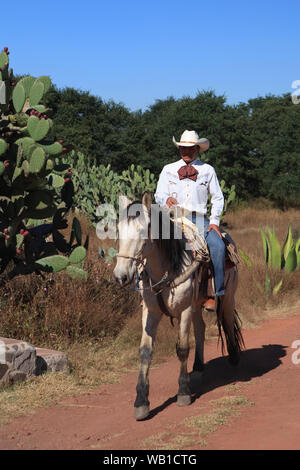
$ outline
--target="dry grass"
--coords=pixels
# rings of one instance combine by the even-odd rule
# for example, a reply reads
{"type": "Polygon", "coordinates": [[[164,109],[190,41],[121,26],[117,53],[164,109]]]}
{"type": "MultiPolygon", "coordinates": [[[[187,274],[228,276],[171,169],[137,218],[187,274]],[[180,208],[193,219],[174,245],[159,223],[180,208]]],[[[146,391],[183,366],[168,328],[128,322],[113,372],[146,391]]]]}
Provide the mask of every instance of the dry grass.
{"type": "Polygon", "coordinates": [[[231,422],[234,417],[239,416],[243,407],[253,406],[255,404],[249,401],[246,397],[240,396],[225,396],[219,399],[210,401],[211,410],[201,414],[187,418],[175,428],[170,427],[165,432],[150,436],[141,442],[141,449],[162,450],[180,450],[196,446],[199,448],[207,446],[207,442],[205,438],[222,426],[231,422]]]}
{"type": "Polygon", "coordinates": [[[248,399],[242,396],[226,396],[219,399],[210,401],[210,403],[215,408],[210,412],[188,418],[184,420],[185,425],[194,429],[197,429],[201,438],[205,437],[216,430],[220,426],[227,424],[231,418],[240,414],[239,408],[245,406],[252,406],[255,404],[249,401],[248,399]]]}
{"type": "MultiPolygon", "coordinates": [[[[179,450],[194,446],[196,442],[195,438],[199,437],[197,432],[189,432],[186,434],[181,433],[179,434],[171,430],[154,435],[153,435],[143,440],[141,446],[142,450],[179,450]]],[[[206,444],[203,440],[200,446],[205,446],[206,444]]]]}
{"type": "Polygon", "coordinates": [[[51,373],[29,379],[24,382],[7,387],[1,390],[0,397],[0,407],[1,411],[0,420],[1,425],[7,423],[15,417],[29,414],[35,412],[38,408],[52,404],[64,397],[69,396],[78,395],[87,391],[84,387],[79,388],[72,376],[65,373],[58,372],[54,374],[51,373]]]}

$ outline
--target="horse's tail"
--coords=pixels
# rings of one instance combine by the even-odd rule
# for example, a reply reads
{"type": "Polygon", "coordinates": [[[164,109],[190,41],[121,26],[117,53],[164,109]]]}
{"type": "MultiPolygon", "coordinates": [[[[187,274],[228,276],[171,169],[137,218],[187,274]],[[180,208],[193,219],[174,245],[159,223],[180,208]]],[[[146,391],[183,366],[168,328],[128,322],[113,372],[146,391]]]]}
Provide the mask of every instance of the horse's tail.
{"type": "Polygon", "coordinates": [[[222,354],[223,355],[225,354],[224,337],[223,339],[222,329],[223,329],[225,337],[230,364],[237,365],[239,361],[241,352],[245,347],[245,345],[241,329],[242,323],[237,311],[234,308],[233,315],[233,322],[232,329],[230,330],[224,319],[224,310],[222,307],[222,300],[218,297],[217,306],[217,323],[219,335],[219,340],[221,340],[222,354]]]}

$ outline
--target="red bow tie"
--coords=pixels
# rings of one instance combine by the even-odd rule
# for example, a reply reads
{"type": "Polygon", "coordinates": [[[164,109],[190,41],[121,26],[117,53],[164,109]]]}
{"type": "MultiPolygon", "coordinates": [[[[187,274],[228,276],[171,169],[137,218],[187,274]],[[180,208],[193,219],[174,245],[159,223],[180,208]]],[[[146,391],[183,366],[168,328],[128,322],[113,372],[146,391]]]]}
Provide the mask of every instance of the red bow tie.
{"type": "Polygon", "coordinates": [[[192,166],[186,165],[184,166],[182,166],[178,171],[179,178],[180,180],[186,178],[188,178],[194,181],[196,181],[198,172],[197,169],[192,166]]]}

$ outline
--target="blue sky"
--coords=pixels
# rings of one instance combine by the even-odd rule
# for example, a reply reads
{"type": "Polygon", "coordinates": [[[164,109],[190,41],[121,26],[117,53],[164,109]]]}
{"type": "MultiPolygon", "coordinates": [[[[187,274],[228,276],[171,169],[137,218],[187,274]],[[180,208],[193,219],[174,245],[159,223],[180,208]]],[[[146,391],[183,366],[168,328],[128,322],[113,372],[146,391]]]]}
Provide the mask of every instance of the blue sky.
{"type": "Polygon", "coordinates": [[[293,0],[234,0],[196,1],[159,0],[144,1],[129,0],[85,1],[53,0],[49,2],[34,1],[26,2],[18,0],[7,6],[10,20],[1,22],[0,37],[0,47],[9,46],[11,66],[17,74],[29,73],[34,76],[49,75],[54,83],[59,87],[69,86],[90,92],[106,101],[110,99],[122,103],[132,110],[145,109],[159,99],[169,97],[195,96],[200,90],[214,90],[217,95],[225,94],[228,103],[232,104],[262,95],[289,93],[293,91],[291,85],[294,80],[300,80],[300,15],[300,3],[293,0]]]}

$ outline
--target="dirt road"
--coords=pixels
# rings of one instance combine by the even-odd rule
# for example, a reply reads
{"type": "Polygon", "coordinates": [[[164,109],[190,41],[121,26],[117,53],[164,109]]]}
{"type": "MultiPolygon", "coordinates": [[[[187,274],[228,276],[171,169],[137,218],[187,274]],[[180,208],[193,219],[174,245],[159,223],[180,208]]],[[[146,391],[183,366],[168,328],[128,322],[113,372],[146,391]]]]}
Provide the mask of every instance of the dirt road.
{"type": "MultiPolygon", "coordinates": [[[[142,422],[135,422],[133,415],[133,406],[137,376],[137,372],[122,376],[120,384],[104,385],[83,396],[66,399],[47,408],[41,409],[29,416],[16,419],[11,423],[0,428],[0,449],[160,449],[164,448],[189,449],[300,449],[300,362],[300,341],[296,349],[292,347],[293,342],[300,339],[300,310],[296,307],[288,318],[267,320],[259,328],[243,332],[247,348],[238,367],[233,369],[222,356],[216,341],[207,341],[205,352],[206,369],[200,381],[192,377],[193,401],[189,407],[177,407],[176,402],[177,383],[179,368],[177,358],[170,358],[158,367],[150,370],[150,389],[151,413],[149,418],[142,422]],[[212,400],[238,396],[252,406],[240,406],[229,412],[226,420],[218,420],[203,437],[198,428],[188,426],[186,419],[201,416],[212,417],[216,406],[212,400]]],[[[191,368],[193,356],[192,350],[189,363],[191,368]]]]}

